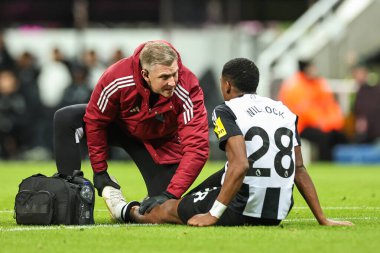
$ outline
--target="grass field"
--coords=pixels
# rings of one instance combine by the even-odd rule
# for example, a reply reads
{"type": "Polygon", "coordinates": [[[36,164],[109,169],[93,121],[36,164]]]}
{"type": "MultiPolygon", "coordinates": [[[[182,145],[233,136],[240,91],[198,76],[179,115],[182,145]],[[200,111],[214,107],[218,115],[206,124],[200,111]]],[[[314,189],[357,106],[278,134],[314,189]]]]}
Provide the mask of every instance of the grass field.
{"type": "MultiPolygon", "coordinates": [[[[37,172],[52,176],[55,167],[53,163],[0,162],[0,252],[101,252],[257,252],[346,252],[380,252],[380,166],[357,166],[318,164],[310,165],[308,169],[316,185],[322,205],[328,217],[349,220],[357,224],[352,227],[327,227],[319,226],[296,189],[294,190],[295,200],[294,208],[286,220],[279,227],[220,227],[198,228],[174,225],[133,225],[113,224],[101,198],[96,199],[95,221],[97,225],[84,227],[74,226],[17,226],[13,217],[13,205],[18,186],[22,179],[37,172]]],[[[127,198],[141,200],[146,193],[142,179],[136,167],[131,163],[110,163],[110,172],[118,179],[127,198]]],[[[222,163],[213,163],[209,162],[196,182],[198,182],[222,167],[222,163]]],[[[88,163],[84,163],[83,170],[88,177],[93,178],[88,163]]]]}

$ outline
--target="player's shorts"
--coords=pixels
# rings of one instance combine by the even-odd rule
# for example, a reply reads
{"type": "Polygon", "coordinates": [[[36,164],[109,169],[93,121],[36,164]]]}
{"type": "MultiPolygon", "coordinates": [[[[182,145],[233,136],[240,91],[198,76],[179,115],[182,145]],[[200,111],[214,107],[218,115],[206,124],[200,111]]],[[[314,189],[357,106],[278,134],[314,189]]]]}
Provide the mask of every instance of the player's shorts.
{"type": "MultiPolygon", "coordinates": [[[[205,190],[196,192],[185,196],[180,202],[178,206],[178,214],[183,223],[186,224],[188,220],[196,214],[207,213],[212,207],[219,194],[221,187],[215,187],[211,188],[206,188],[205,190]]],[[[238,193],[237,195],[228,206],[227,208],[218,221],[216,225],[225,226],[253,225],[263,225],[274,226],[280,224],[281,220],[265,219],[252,217],[243,215],[243,213],[246,203],[247,198],[242,195],[238,193]]]]}

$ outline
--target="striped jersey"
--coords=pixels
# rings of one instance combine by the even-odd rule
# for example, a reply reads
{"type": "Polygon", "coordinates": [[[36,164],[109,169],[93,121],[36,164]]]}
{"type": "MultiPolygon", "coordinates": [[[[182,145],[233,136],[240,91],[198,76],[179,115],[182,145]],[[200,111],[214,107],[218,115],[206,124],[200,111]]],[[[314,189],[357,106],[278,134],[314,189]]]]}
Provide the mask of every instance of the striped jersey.
{"type": "MultiPolygon", "coordinates": [[[[294,183],[295,167],[295,158],[294,147],[300,145],[300,141],[297,130],[297,116],[290,111],[287,107],[280,102],[253,94],[247,94],[240,97],[227,101],[223,104],[215,108],[213,115],[214,129],[219,141],[220,148],[224,149],[228,138],[237,135],[243,135],[245,139],[246,150],[249,163],[249,168],[243,182],[243,186],[239,193],[246,196],[240,197],[244,200],[244,204],[240,211],[244,215],[258,218],[275,219],[282,220],[287,216],[293,203],[292,195],[292,191],[294,183]]],[[[225,167],[228,171],[228,161],[225,167]]]]}

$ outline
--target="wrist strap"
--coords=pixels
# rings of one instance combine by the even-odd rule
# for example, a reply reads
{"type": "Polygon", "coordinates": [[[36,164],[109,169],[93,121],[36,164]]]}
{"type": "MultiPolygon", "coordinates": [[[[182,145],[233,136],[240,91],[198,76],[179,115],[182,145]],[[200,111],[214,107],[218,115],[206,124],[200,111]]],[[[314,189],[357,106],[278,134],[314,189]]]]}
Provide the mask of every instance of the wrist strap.
{"type": "Polygon", "coordinates": [[[211,215],[219,219],[222,215],[226,209],[227,207],[227,206],[217,200],[215,200],[215,201],[210,211],[209,211],[211,215]]]}

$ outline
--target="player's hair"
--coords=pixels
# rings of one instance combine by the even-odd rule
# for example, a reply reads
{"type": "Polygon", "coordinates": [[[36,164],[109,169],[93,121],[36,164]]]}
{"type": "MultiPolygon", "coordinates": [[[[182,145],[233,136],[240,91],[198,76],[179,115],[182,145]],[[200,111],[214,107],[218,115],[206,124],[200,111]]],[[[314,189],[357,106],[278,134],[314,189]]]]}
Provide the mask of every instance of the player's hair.
{"type": "Polygon", "coordinates": [[[166,66],[170,66],[172,65],[174,61],[178,59],[178,56],[175,50],[167,44],[161,41],[151,41],[146,43],[140,54],[140,58],[139,56],[141,66],[145,69],[150,69],[153,65],[157,64],[161,64],[166,66]]]}
{"type": "Polygon", "coordinates": [[[259,71],[257,67],[254,62],[248,59],[244,58],[236,58],[227,62],[224,66],[222,72],[222,76],[232,83],[232,85],[239,89],[240,91],[248,93],[255,93],[259,82],[259,71]]]}
{"type": "Polygon", "coordinates": [[[308,67],[314,64],[309,60],[301,59],[303,60],[299,60],[298,63],[298,67],[299,71],[304,72],[305,72],[308,67]]]}

